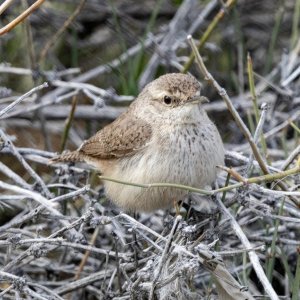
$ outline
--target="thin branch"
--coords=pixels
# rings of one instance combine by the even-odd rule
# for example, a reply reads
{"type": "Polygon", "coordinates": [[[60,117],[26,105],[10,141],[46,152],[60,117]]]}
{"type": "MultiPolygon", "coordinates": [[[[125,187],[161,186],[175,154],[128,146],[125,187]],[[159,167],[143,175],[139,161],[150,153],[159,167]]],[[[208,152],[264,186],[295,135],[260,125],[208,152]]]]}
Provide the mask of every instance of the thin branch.
{"type": "Polygon", "coordinates": [[[21,14],[7,25],[0,29],[0,36],[3,35],[11,30],[21,22],[27,17],[31,14],[33,13],[33,11],[37,9],[45,0],[38,0],[33,4],[21,14]]]}
{"type": "MultiPolygon", "coordinates": [[[[279,298],[272,286],[268,280],[260,263],[257,255],[254,250],[250,250],[248,253],[251,262],[256,273],[266,292],[272,300],[279,300],[279,298]]],[[[219,198],[218,196],[217,199],[219,206],[226,217],[230,219],[231,224],[236,234],[239,238],[243,245],[246,249],[250,249],[253,248],[253,247],[249,241],[239,225],[235,219],[219,198]]]]}
{"type": "MultiPolygon", "coordinates": [[[[255,144],[257,144],[260,136],[261,136],[262,132],[262,129],[266,119],[266,116],[268,107],[266,103],[263,103],[262,107],[261,105],[262,112],[259,118],[259,113],[257,113],[258,115],[258,122],[256,130],[254,136],[254,140],[255,144]]],[[[249,161],[246,168],[245,173],[245,174],[249,174],[251,170],[253,162],[254,157],[252,152],[250,155],[249,161]]]]}
{"type": "MultiPolygon", "coordinates": [[[[264,182],[270,182],[282,179],[288,176],[295,175],[300,172],[300,159],[298,165],[294,168],[276,173],[259,176],[246,179],[244,177],[243,181],[238,183],[213,190],[206,190],[193,187],[185,185],[173,183],[136,183],[112,178],[104,176],[99,176],[100,179],[126,185],[134,186],[148,189],[152,188],[161,187],[167,187],[179,189],[197,193],[205,195],[213,195],[238,188],[246,184],[258,184],[264,182]]],[[[300,192],[278,191],[271,191],[274,192],[278,192],[282,195],[291,195],[300,196],[300,192]]]]}
{"type": "MultiPolygon", "coordinates": [[[[209,25],[206,30],[201,36],[197,49],[200,50],[204,45],[216,27],[223,18],[225,16],[225,12],[233,7],[237,1],[235,0],[228,0],[215,16],[211,23],[209,25]]],[[[192,53],[187,61],[184,66],[182,72],[185,73],[189,70],[195,58],[195,54],[192,53]]]]}
{"type": "Polygon", "coordinates": [[[4,109],[0,111],[0,119],[12,109],[22,101],[29,97],[30,96],[34,93],[47,87],[48,87],[48,83],[46,82],[42,84],[36,87],[35,87],[20,97],[5,108],[4,109]]]}
{"type": "Polygon", "coordinates": [[[39,59],[38,60],[40,64],[45,58],[49,50],[57,41],[63,33],[71,24],[81,11],[83,8],[83,7],[87,0],[81,0],[77,7],[71,16],[67,19],[63,25],[52,37],[46,44],[41,52],[39,59]]]}
{"type": "Polygon", "coordinates": [[[169,235],[162,254],[160,258],[160,261],[153,280],[152,283],[149,295],[149,300],[152,300],[154,296],[155,285],[157,281],[161,275],[161,272],[164,264],[165,264],[167,256],[168,251],[169,252],[175,232],[179,223],[182,219],[182,217],[183,216],[179,215],[175,218],[173,226],[169,235]]]}
{"type": "Polygon", "coordinates": [[[39,184],[42,189],[44,194],[51,199],[52,195],[48,189],[44,182],[41,178],[31,167],[17,150],[13,144],[10,140],[4,133],[0,128],[0,136],[4,142],[10,149],[12,154],[15,156],[25,169],[35,181],[39,184]]]}
{"type": "Polygon", "coordinates": [[[1,172],[6,176],[11,179],[17,184],[21,186],[22,188],[31,190],[32,188],[26,181],[17,174],[10,169],[10,168],[5,165],[0,161],[0,172],[1,172]]]}
{"type": "Polygon", "coordinates": [[[0,6],[0,15],[5,11],[14,0],[5,0],[0,6]]]}
{"type": "MultiPolygon", "coordinates": [[[[197,63],[201,72],[203,73],[205,80],[206,80],[213,85],[227,105],[228,109],[232,115],[238,126],[241,130],[245,137],[249,143],[254,155],[260,166],[264,174],[269,174],[269,171],[267,165],[263,159],[249,130],[239,115],[237,111],[233,105],[225,89],[221,87],[218,83],[208,71],[191,35],[190,34],[187,38],[190,44],[196,58],[197,63]]],[[[278,186],[283,190],[287,190],[285,183],[278,182],[278,186]]],[[[298,206],[298,200],[294,198],[290,198],[295,202],[298,206]]]]}
{"type": "Polygon", "coordinates": [[[300,145],[298,145],[290,154],[289,156],[282,165],[281,168],[281,170],[286,170],[291,163],[295,160],[300,153],[300,145]]]}

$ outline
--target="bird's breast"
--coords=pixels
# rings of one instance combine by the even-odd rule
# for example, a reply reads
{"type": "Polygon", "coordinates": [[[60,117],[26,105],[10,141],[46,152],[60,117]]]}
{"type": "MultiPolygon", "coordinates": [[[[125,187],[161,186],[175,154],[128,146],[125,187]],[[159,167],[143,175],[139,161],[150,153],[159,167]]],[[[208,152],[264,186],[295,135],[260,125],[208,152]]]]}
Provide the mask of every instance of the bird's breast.
{"type": "MultiPolygon", "coordinates": [[[[218,132],[213,123],[209,122],[205,126],[198,124],[182,124],[179,126],[165,127],[153,132],[152,139],[143,150],[138,152],[132,156],[119,160],[117,165],[109,175],[114,178],[118,178],[135,183],[174,183],[187,185],[200,188],[205,188],[215,180],[216,174],[216,166],[224,163],[224,154],[223,145],[218,132]]],[[[173,201],[182,200],[186,192],[184,191],[171,188],[156,188],[146,189],[125,185],[119,185],[112,182],[107,182],[106,185],[107,194],[120,206],[129,210],[149,211],[164,207],[170,206],[173,201]]]]}
{"type": "Polygon", "coordinates": [[[149,154],[149,158],[156,166],[156,175],[162,177],[161,179],[170,182],[193,185],[202,186],[212,183],[216,175],[216,165],[224,164],[224,153],[222,141],[216,128],[212,121],[205,124],[195,123],[182,123],[179,125],[162,128],[154,137],[151,146],[148,150],[149,154]],[[150,154],[152,150],[152,155],[150,154]]]}

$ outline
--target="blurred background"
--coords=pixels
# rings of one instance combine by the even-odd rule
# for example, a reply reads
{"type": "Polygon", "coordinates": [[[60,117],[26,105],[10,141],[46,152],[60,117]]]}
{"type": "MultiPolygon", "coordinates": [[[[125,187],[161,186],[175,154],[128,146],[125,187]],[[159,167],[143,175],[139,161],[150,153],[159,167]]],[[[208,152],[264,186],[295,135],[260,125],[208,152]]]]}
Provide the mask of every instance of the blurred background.
{"type": "MultiPolygon", "coordinates": [[[[193,59],[192,52],[186,38],[191,33],[210,73],[226,90],[239,114],[254,136],[261,113],[260,106],[265,102],[267,109],[261,135],[257,142],[259,150],[272,171],[278,172],[294,166],[299,153],[300,129],[300,0],[294,0],[227,0],[156,0],[137,1],[125,0],[98,1],[94,0],[45,1],[24,20],[10,31],[0,36],[0,112],[24,94],[47,81],[48,85],[32,92],[6,113],[0,116],[0,128],[56,197],[83,188],[90,182],[92,191],[84,197],[78,196],[73,202],[61,204],[61,210],[68,221],[82,217],[92,205],[97,216],[111,216],[111,211],[106,209],[101,182],[94,171],[66,166],[58,168],[48,165],[48,159],[66,149],[76,149],[86,139],[121,114],[146,84],[163,74],[171,72],[190,72],[203,84],[203,93],[211,102],[205,105],[209,115],[220,131],[227,151],[226,163],[241,172],[252,152],[247,141],[233,119],[224,102],[213,87],[206,82],[193,59]]],[[[255,191],[251,194],[248,190],[243,194],[228,193],[223,195],[238,222],[242,225],[254,247],[266,247],[259,254],[264,270],[277,293],[285,299],[299,299],[300,266],[299,243],[299,204],[255,191]]],[[[131,258],[144,258],[136,269],[120,276],[118,284],[116,277],[105,277],[100,285],[85,287],[71,299],[130,299],[127,274],[133,282],[146,263],[149,254],[140,250],[150,241],[137,230],[140,246],[138,250],[134,247],[131,232],[126,232],[127,224],[100,225],[101,232],[94,241],[95,247],[121,252],[131,258]],[[123,283],[123,295],[118,288],[123,283]]],[[[78,275],[87,276],[105,267],[113,273],[119,260],[124,263],[123,257],[103,258],[95,260],[90,255],[86,270],[75,273],[85,251],[66,247],[61,251],[43,258],[43,266],[32,262],[29,268],[18,261],[12,268],[19,276],[26,275],[61,294],[69,293],[61,287],[78,275]],[[52,262],[65,262],[63,267],[52,268],[52,262]],[[59,282],[55,287],[50,281],[59,282]]],[[[35,207],[25,195],[14,198],[9,191],[2,188],[0,198],[0,232],[4,245],[18,226],[30,237],[38,237],[41,231],[46,237],[59,226],[56,217],[42,214],[32,219],[25,219],[35,207]]],[[[42,192],[41,187],[24,166],[1,134],[0,143],[0,180],[12,184],[30,185],[30,191],[42,192]],[[18,174],[22,180],[15,180],[18,174]]],[[[199,224],[202,242],[208,244],[220,239],[214,250],[230,251],[243,248],[230,226],[220,218],[208,224],[188,217],[183,225],[199,224]]],[[[172,295],[171,289],[157,295],[159,299],[218,299],[210,279],[202,272],[184,277],[187,287],[181,298],[172,295]]],[[[264,290],[246,256],[236,255],[228,259],[230,268],[239,282],[249,287],[252,293],[263,298],[264,290]]],[[[2,1],[0,24],[2,28],[31,6],[35,1],[2,1]],[[7,9],[2,7],[9,2],[7,9]]],[[[164,211],[148,216],[136,216],[137,220],[158,232],[168,233],[174,220],[164,211]]],[[[0,261],[4,264],[26,251],[20,247],[10,256],[5,256],[11,248],[3,246],[0,261]]],[[[299,174],[286,179],[289,191],[299,191],[299,174]]],[[[90,241],[96,222],[92,225],[78,229],[90,241]]],[[[218,181],[222,186],[226,183],[226,177],[223,172],[218,181]]],[[[262,175],[256,163],[252,175],[262,175]]],[[[265,189],[273,189],[274,185],[262,184],[265,189]]],[[[148,299],[141,295],[135,299],[148,299]]]]}
{"type": "MultiPolygon", "coordinates": [[[[105,90],[106,95],[95,94],[94,100],[81,90],[77,95],[77,106],[73,128],[77,126],[83,130],[77,132],[79,139],[84,139],[120,113],[116,106],[127,106],[145,84],[160,75],[169,72],[189,71],[203,82],[195,63],[186,66],[191,51],[185,39],[190,32],[196,40],[200,40],[202,54],[205,58],[208,69],[232,97],[239,97],[237,104],[243,106],[249,99],[249,90],[247,70],[247,52],[251,55],[254,70],[257,75],[256,80],[261,83],[263,76],[267,82],[270,74],[270,82],[276,86],[290,74],[291,70],[282,70],[283,65],[293,69],[293,65],[288,66],[288,57],[299,41],[299,1],[185,1],[98,1],[88,0],[83,1],[46,1],[20,25],[0,38],[0,84],[1,108],[14,97],[45,81],[50,81],[50,87],[41,91],[38,99],[32,100],[37,104],[75,90],[75,87],[57,91],[59,83],[54,80],[71,81],[83,75],[79,81],[87,82],[105,90]],[[216,20],[216,24],[203,43],[203,35],[216,20]],[[106,114],[102,113],[100,107],[105,103],[111,107],[106,114]],[[114,99],[113,95],[129,95],[122,100],[114,99]],[[23,68],[27,70],[12,72],[8,67],[23,68]]],[[[57,151],[60,137],[55,134],[70,111],[71,96],[59,102],[63,104],[58,111],[46,105],[39,112],[40,122],[34,113],[19,114],[17,118],[20,123],[16,124],[16,119],[7,119],[11,132],[19,131],[17,144],[25,146],[35,145],[42,149],[57,151]],[[48,121],[41,126],[41,118],[48,121]],[[47,127],[41,131],[39,126],[47,127]]],[[[224,107],[224,110],[212,108],[214,122],[220,123],[225,141],[231,143],[240,143],[242,138],[224,107]]],[[[298,97],[297,93],[280,93],[269,84],[265,99],[282,106],[281,112],[288,112],[292,97],[298,97]]],[[[1,22],[3,26],[13,19],[34,1],[18,1],[13,3],[2,13],[1,22]]],[[[204,93],[212,102],[220,99],[215,90],[204,83],[204,93]]],[[[250,127],[254,114],[250,107],[242,112],[250,127]]],[[[78,146],[79,142],[76,138],[76,132],[72,130],[74,134],[68,147],[78,146]]],[[[289,137],[293,135],[292,129],[287,129],[289,137]]],[[[32,105],[27,101],[22,105],[32,105]]]]}

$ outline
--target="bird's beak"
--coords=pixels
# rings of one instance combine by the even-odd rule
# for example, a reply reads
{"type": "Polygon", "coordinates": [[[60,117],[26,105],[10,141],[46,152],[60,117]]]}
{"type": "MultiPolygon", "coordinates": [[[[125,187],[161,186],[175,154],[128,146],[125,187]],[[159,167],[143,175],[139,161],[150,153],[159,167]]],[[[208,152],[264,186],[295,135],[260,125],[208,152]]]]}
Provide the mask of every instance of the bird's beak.
{"type": "Polygon", "coordinates": [[[197,95],[195,96],[189,100],[188,99],[188,103],[193,104],[198,104],[209,103],[209,102],[208,98],[207,98],[203,96],[197,95]]]}

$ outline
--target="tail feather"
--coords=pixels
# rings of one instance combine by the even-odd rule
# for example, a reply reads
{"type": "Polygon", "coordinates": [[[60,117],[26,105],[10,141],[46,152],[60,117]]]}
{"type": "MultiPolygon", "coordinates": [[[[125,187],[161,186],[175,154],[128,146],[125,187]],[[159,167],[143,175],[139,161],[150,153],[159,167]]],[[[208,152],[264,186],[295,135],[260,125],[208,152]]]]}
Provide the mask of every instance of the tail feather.
{"type": "Polygon", "coordinates": [[[55,157],[50,160],[50,163],[67,162],[83,162],[84,160],[81,154],[77,151],[66,151],[68,152],[63,152],[62,154],[55,157]]]}

